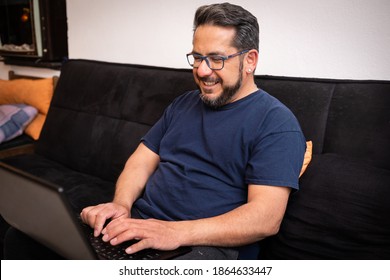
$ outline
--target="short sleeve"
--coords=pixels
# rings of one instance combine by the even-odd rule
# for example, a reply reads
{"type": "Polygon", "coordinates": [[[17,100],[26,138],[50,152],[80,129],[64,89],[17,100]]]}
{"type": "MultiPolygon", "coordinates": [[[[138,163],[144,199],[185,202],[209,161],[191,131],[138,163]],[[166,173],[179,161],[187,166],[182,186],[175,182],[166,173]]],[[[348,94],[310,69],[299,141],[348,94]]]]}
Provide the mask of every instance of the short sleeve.
{"type": "Polygon", "coordinates": [[[251,184],[277,186],[283,186],[290,187],[294,189],[299,189],[299,183],[298,185],[299,176],[302,166],[306,145],[305,139],[300,132],[292,131],[274,133],[269,135],[254,145],[246,170],[246,183],[251,184]]]}
{"type": "Polygon", "coordinates": [[[161,141],[165,134],[168,128],[172,118],[173,111],[172,107],[174,106],[171,103],[164,112],[162,117],[157,121],[147,133],[144,137],[141,138],[141,142],[156,154],[159,154],[161,141]]]}

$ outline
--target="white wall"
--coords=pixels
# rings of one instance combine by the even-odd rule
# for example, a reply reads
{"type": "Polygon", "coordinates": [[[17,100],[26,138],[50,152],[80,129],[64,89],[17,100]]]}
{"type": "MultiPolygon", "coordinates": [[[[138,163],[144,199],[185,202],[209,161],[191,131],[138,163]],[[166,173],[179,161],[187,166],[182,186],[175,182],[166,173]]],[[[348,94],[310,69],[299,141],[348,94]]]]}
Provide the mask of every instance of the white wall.
{"type": "MultiPolygon", "coordinates": [[[[307,77],[361,79],[373,79],[390,80],[390,0],[233,0],[229,2],[241,5],[249,10],[258,18],[260,25],[260,61],[257,74],[307,77]]],[[[82,58],[127,63],[132,63],[180,68],[189,68],[184,55],[191,50],[193,14],[198,6],[216,1],[191,0],[67,0],[69,54],[71,58],[82,58]]],[[[39,75],[50,75],[52,71],[37,70],[26,68],[16,68],[20,72],[34,72],[41,71],[39,75]]],[[[4,74],[5,66],[0,63],[0,79],[4,74]]]]}
{"type": "MultiPolygon", "coordinates": [[[[390,0],[232,0],[231,3],[239,4],[251,11],[259,19],[261,32],[260,39],[260,63],[257,74],[330,78],[373,79],[381,79],[390,80],[390,0]]],[[[197,7],[214,1],[193,0],[189,1],[175,0],[68,0],[69,38],[69,49],[71,57],[184,68],[188,67],[185,56],[191,49],[193,15],[197,7]]]]}

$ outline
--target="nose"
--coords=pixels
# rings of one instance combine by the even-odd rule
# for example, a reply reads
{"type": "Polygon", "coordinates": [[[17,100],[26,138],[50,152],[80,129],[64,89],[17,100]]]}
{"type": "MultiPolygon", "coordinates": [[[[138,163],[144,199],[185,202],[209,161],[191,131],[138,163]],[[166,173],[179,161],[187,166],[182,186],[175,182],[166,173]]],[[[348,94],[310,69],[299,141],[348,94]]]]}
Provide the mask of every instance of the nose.
{"type": "Polygon", "coordinates": [[[206,60],[204,59],[201,63],[196,69],[198,76],[202,77],[211,75],[213,70],[210,69],[208,65],[206,60]]]}

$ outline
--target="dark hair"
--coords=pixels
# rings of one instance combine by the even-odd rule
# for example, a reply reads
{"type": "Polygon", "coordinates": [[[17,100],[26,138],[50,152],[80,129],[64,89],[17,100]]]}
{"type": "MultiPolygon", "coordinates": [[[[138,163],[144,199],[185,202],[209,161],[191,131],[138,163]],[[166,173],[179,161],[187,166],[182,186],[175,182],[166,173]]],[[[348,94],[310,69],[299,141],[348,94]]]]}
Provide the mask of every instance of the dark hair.
{"type": "Polygon", "coordinates": [[[205,5],[198,8],[195,14],[194,21],[194,32],[198,26],[207,24],[225,27],[233,27],[236,31],[236,35],[232,42],[233,46],[239,50],[252,49],[259,50],[259,25],[256,17],[240,6],[227,3],[217,4],[205,5]]]}

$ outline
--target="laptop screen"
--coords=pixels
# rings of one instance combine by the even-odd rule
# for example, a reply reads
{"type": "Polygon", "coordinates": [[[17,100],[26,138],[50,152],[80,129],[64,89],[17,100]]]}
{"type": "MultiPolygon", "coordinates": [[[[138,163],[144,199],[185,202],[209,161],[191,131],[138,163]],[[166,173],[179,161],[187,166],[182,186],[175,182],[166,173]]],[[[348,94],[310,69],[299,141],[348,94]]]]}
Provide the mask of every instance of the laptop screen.
{"type": "Polygon", "coordinates": [[[0,162],[0,212],[3,217],[10,225],[27,234],[59,254],[69,259],[95,259],[96,257],[89,244],[76,217],[67,201],[62,188],[0,162]]]}

